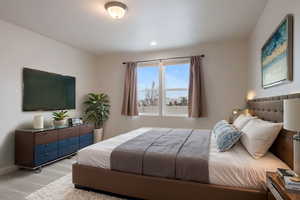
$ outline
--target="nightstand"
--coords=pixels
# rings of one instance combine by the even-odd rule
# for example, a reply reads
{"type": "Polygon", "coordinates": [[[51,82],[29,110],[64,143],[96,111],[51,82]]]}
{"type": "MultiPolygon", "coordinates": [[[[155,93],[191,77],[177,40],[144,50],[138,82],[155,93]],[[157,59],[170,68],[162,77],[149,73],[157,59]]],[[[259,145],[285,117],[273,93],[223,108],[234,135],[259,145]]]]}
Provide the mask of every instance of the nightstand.
{"type": "Polygon", "coordinates": [[[283,182],[279,176],[276,172],[267,172],[267,187],[273,195],[276,200],[300,200],[300,191],[299,193],[291,192],[285,189],[283,182]]]}

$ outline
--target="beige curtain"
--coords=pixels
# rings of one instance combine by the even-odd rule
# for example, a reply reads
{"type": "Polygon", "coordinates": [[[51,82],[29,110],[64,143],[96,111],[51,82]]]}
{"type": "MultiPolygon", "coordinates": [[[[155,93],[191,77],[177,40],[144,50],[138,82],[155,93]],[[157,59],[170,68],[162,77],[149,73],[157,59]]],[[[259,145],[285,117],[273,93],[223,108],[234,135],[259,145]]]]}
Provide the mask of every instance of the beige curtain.
{"type": "Polygon", "coordinates": [[[202,109],[201,92],[201,72],[202,60],[201,56],[193,56],[192,58],[191,56],[190,73],[189,81],[188,102],[188,116],[193,118],[197,118],[201,117],[202,113],[202,109]]]}
{"type": "Polygon", "coordinates": [[[133,62],[129,62],[128,64],[127,62],[126,70],[124,88],[123,100],[122,111],[122,115],[131,116],[136,116],[138,115],[137,98],[137,63],[133,62]]]}

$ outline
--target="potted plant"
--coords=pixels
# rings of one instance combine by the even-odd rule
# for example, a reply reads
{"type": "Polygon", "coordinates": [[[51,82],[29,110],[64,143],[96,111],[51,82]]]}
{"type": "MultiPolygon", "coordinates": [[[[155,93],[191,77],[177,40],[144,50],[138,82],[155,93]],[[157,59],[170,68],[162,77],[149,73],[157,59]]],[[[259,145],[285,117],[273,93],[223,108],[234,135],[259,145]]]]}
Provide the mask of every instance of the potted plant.
{"type": "Polygon", "coordinates": [[[94,134],[94,138],[95,142],[98,142],[102,140],[103,136],[103,126],[104,122],[108,120],[110,112],[110,108],[109,99],[108,95],[103,93],[97,94],[93,93],[89,93],[87,97],[87,100],[83,103],[86,105],[85,116],[86,121],[88,121],[94,123],[95,127],[94,134]]]}
{"type": "Polygon", "coordinates": [[[66,126],[67,122],[67,117],[69,117],[67,113],[69,111],[65,111],[61,110],[63,111],[55,112],[52,113],[54,121],[54,126],[57,127],[62,127],[66,126]]]}

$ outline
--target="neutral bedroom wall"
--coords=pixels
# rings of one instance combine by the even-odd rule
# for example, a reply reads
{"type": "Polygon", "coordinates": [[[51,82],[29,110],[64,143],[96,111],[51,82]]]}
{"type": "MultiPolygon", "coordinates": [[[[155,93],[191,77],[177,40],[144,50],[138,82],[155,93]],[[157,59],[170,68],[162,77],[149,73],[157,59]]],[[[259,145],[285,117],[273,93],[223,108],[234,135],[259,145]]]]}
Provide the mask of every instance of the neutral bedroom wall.
{"type": "Polygon", "coordinates": [[[80,116],[81,106],[83,98],[88,92],[96,91],[96,78],[95,74],[96,66],[96,57],[76,49],[69,46],[19,27],[0,20],[0,108],[0,173],[6,172],[14,168],[14,130],[19,127],[27,126],[31,126],[33,116],[37,114],[42,114],[48,121],[51,116],[51,112],[22,112],[22,67],[28,67],[61,74],[76,76],[76,85],[77,109],[70,112],[70,116],[80,116]]]}
{"type": "Polygon", "coordinates": [[[106,55],[99,58],[98,65],[99,88],[110,96],[112,106],[110,120],[106,123],[105,132],[105,139],[136,128],[149,126],[162,127],[195,128],[211,128],[216,121],[222,119],[228,119],[233,108],[241,108],[245,106],[246,86],[246,66],[245,62],[247,54],[246,42],[238,41],[230,41],[211,44],[205,44],[194,47],[147,53],[123,53],[111,55],[106,55]],[[182,117],[159,117],[141,116],[132,118],[121,116],[121,110],[125,71],[125,67],[121,62],[149,59],[193,55],[199,54],[205,54],[203,65],[203,82],[204,86],[203,91],[206,112],[205,116],[199,119],[193,119],[182,117]]]}
{"type": "Polygon", "coordinates": [[[269,0],[258,22],[251,35],[249,42],[249,69],[248,73],[249,75],[248,90],[250,98],[257,97],[263,97],[281,95],[293,93],[300,92],[300,27],[300,0],[290,0],[286,1],[280,0],[269,0]],[[294,14],[294,81],[291,83],[273,87],[266,89],[262,89],[261,84],[261,66],[260,61],[261,49],[263,45],[280,23],[287,14],[294,14]]]}

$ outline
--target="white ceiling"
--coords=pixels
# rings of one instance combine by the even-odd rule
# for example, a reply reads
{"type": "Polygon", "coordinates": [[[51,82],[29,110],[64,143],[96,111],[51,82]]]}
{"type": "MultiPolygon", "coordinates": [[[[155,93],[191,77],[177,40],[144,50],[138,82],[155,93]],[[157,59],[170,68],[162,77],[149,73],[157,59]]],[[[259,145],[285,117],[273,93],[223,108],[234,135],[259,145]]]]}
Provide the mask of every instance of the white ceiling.
{"type": "Polygon", "coordinates": [[[107,0],[0,0],[0,19],[5,20],[24,27],[57,40],[88,51],[97,54],[102,54],[115,52],[134,51],[147,51],[159,49],[177,48],[194,45],[199,43],[216,41],[237,38],[244,38],[249,34],[256,23],[265,5],[267,0],[119,0],[128,5],[129,10],[123,19],[117,20],[110,18],[104,8],[104,5],[107,0]],[[157,41],[158,45],[153,48],[148,44],[153,40],[157,41]]]}

